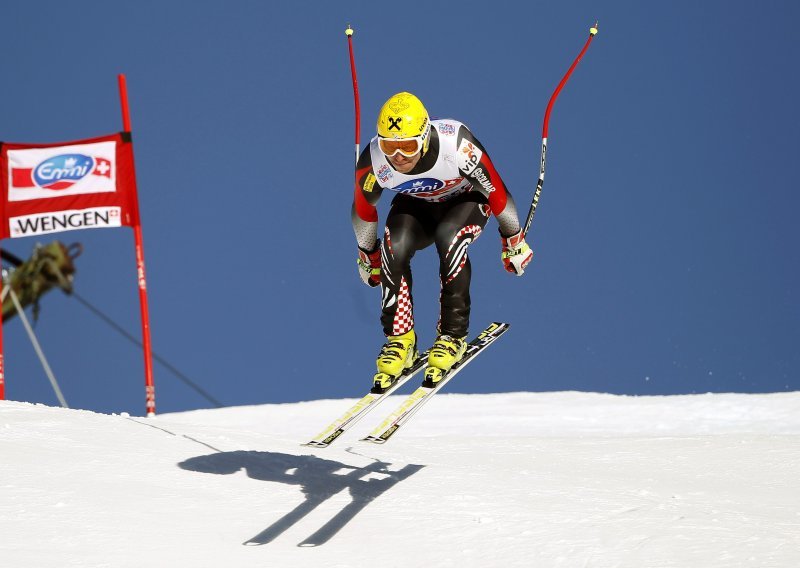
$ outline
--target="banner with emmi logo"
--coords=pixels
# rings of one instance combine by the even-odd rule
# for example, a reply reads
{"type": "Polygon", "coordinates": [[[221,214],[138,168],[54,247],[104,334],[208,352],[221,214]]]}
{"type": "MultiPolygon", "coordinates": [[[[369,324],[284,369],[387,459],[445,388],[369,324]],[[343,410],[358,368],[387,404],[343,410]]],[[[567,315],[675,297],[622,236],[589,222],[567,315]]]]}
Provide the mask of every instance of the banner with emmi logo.
{"type": "MultiPolygon", "coordinates": [[[[147,416],[154,416],[156,411],[143,239],[139,212],[131,134],[131,124],[125,75],[119,74],[118,79],[123,127],[123,132],[96,138],[52,144],[21,144],[0,142],[0,239],[26,237],[79,229],[129,227],[133,229],[136,260],[136,277],[139,291],[145,378],[145,407],[147,416]]],[[[2,342],[2,318],[0,313],[0,401],[5,398],[4,356],[2,342]]]]}
{"type": "Polygon", "coordinates": [[[0,205],[0,239],[23,237],[79,229],[128,226],[133,227],[138,224],[138,206],[134,174],[132,146],[129,133],[118,133],[113,135],[92,139],[56,144],[22,144],[0,143],[0,184],[2,201],[0,205]]]}

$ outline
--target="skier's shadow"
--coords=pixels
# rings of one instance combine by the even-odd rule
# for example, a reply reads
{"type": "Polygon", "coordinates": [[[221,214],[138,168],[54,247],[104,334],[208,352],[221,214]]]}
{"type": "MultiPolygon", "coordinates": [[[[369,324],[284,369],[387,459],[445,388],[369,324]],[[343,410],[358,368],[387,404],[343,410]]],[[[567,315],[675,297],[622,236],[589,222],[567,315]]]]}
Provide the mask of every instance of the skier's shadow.
{"type": "Polygon", "coordinates": [[[335,461],[309,456],[299,456],[280,453],[252,451],[230,451],[190,458],[178,464],[181,468],[192,471],[217,474],[231,474],[243,470],[253,479],[299,485],[306,498],[302,503],[257,535],[246,541],[244,545],[260,545],[269,543],[329,498],[345,489],[349,490],[352,501],[314,533],[297,546],[318,546],[327,542],[372,501],[399,482],[418,472],[425,466],[409,464],[397,471],[388,470],[391,464],[377,461],[365,467],[357,467],[335,461]]]}

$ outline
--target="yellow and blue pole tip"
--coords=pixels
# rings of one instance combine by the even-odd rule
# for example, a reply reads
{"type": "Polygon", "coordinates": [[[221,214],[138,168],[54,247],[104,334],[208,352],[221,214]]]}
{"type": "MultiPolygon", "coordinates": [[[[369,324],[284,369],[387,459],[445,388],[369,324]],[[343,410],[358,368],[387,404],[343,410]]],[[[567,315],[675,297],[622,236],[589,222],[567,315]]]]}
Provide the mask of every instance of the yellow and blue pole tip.
{"type": "Polygon", "coordinates": [[[598,32],[598,22],[596,21],[593,27],[590,28],[590,35],[593,36],[597,34],[598,32]]]}
{"type": "Polygon", "coordinates": [[[345,34],[348,36],[352,36],[354,32],[354,30],[350,27],[349,23],[348,26],[346,30],[345,29],[345,34]]]}

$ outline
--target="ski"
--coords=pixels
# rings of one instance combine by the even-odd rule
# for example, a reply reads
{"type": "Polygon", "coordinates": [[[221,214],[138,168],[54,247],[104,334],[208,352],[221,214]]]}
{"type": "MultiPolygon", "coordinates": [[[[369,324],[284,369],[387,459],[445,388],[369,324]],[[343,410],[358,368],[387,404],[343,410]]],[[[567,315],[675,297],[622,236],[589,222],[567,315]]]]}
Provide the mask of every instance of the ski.
{"type": "Polygon", "coordinates": [[[372,390],[353,405],[339,418],[332,423],[310,441],[301,445],[312,447],[323,448],[327,447],[384,399],[398,389],[419,372],[423,370],[427,365],[428,352],[424,351],[417,359],[412,366],[404,370],[390,387],[381,391],[372,390]]]}
{"type": "Polygon", "coordinates": [[[500,337],[509,328],[509,324],[505,323],[494,322],[469,343],[462,359],[457,363],[435,384],[429,384],[425,382],[403,401],[403,403],[367,436],[361,440],[383,445],[404,424],[450,380],[482,351],[500,337]]]}

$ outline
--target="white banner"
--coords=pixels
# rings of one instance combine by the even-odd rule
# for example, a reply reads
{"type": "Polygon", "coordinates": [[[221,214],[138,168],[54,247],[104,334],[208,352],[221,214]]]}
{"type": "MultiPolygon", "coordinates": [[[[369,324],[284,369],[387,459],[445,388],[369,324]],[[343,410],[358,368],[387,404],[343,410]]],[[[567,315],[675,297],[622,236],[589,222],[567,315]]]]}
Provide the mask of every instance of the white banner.
{"type": "Polygon", "coordinates": [[[82,194],[116,192],[116,142],[112,141],[99,142],[55,147],[9,150],[7,154],[8,158],[8,201],[24,201],[82,194]]]}
{"type": "Polygon", "coordinates": [[[31,236],[70,230],[96,228],[121,227],[121,207],[96,207],[79,210],[69,210],[54,212],[34,214],[9,218],[9,226],[12,238],[31,236]]]}

